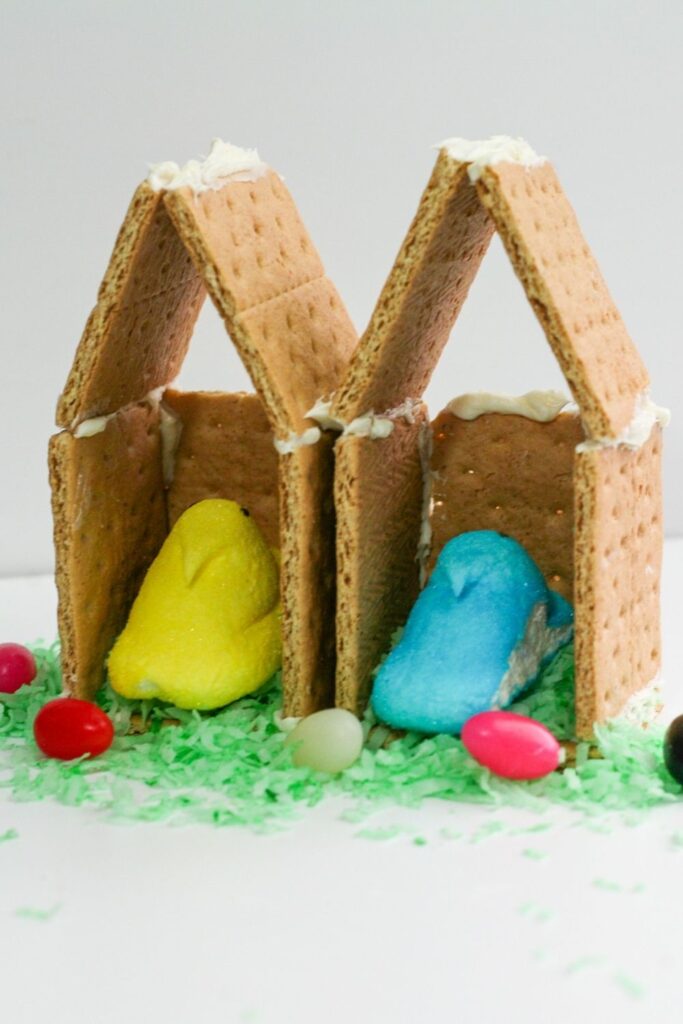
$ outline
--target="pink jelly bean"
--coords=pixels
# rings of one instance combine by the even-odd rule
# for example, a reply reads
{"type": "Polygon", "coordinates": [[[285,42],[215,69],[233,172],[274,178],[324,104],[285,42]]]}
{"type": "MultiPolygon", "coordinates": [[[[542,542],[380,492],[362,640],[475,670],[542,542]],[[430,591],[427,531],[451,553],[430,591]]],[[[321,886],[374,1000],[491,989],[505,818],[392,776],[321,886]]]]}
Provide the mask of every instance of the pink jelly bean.
{"type": "Polygon", "coordinates": [[[461,733],[461,739],[468,753],[479,763],[498,776],[515,780],[529,780],[541,778],[555,770],[561,762],[561,745],[548,729],[539,722],[524,716],[504,711],[487,711],[475,715],[466,722],[461,733]]]}
{"type": "Polygon", "coordinates": [[[37,670],[35,660],[32,653],[22,645],[15,643],[1,643],[0,648],[0,693],[10,694],[14,693],[21,687],[31,682],[35,678],[37,670]]]}

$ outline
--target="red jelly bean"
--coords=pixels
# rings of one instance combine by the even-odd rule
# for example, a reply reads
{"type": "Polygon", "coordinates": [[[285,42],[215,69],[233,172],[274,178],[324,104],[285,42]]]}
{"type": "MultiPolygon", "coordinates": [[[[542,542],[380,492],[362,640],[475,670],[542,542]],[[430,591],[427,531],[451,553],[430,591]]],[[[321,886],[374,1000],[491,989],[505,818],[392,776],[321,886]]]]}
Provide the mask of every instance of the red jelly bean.
{"type": "Polygon", "coordinates": [[[475,715],[466,722],[462,730],[461,737],[464,746],[473,758],[496,775],[513,780],[533,780],[544,776],[557,769],[561,759],[561,746],[549,730],[539,722],[521,715],[503,711],[487,711],[475,715]]]}
{"type": "Polygon", "coordinates": [[[31,682],[35,678],[37,671],[35,660],[31,652],[22,645],[14,643],[1,643],[0,648],[0,693],[10,694],[15,692],[22,686],[31,682]]]}
{"type": "Polygon", "coordinates": [[[45,704],[38,713],[34,722],[34,734],[37,745],[43,753],[50,757],[66,760],[70,760],[86,755],[93,757],[101,754],[109,748],[113,739],[113,727],[109,718],[98,706],[83,700],[72,698],[57,698],[45,704]]]}

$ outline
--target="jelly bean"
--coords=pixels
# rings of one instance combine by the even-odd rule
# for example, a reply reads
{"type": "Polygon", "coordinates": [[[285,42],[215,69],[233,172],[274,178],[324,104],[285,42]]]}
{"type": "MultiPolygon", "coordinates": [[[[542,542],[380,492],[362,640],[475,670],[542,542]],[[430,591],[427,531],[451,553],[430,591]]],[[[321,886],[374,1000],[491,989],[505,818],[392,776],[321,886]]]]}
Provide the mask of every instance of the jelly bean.
{"type": "Polygon", "coordinates": [[[332,708],[316,712],[301,720],[288,735],[285,744],[294,746],[292,758],[294,764],[299,767],[304,766],[319,771],[330,773],[340,772],[352,765],[360,755],[363,743],[363,734],[360,722],[351,712],[340,708],[332,708]]]}
{"type": "Polygon", "coordinates": [[[561,745],[548,729],[539,722],[521,715],[503,711],[487,711],[475,715],[466,722],[462,730],[461,739],[469,754],[479,763],[498,776],[516,780],[533,780],[544,776],[557,769],[561,759],[561,745]]]}
{"type": "Polygon", "coordinates": [[[668,727],[664,739],[664,760],[666,767],[673,778],[683,786],[683,715],[675,718],[668,727]]]}
{"type": "Polygon", "coordinates": [[[87,701],[73,698],[57,698],[46,703],[37,714],[34,723],[34,737],[39,748],[47,756],[64,760],[71,760],[85,755],[92,757],[101,754],[109,748],[113,739],[113,727],[110,719],[99,707],[87,701]]]}
{"type": "Polygon", "coordinates": [[[37,670],[35,660],[32,653],[22,645],[14,643],[1,643],[0,648],[0,693],[10,694],[15,692],[22,686],[31,682],[35,678],[37,670]]]}

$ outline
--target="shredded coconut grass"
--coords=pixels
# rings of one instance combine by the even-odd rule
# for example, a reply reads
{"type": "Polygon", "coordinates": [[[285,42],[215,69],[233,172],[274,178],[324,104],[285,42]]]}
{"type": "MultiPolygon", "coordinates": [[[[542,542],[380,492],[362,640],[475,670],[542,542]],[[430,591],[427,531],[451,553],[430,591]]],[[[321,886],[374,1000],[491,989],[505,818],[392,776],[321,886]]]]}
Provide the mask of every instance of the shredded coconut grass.
{"type": "MultiPolygon", "coordinates": [[[[275,716],[281,711],[281,689],[277,677],[256,693],[216,713],[189,712],[155,702],[129,702],[106,687],[98,701],[113,720],[116,735],[113,747],[98,759],[63,762],[44,758],[34,744],[32,725],[40,706],[62,692],[57,646],[33,648],[38,666],[37,680],[12,695],[0,695],[0,784],[18,801],[53,799],[68,805],[92,807],[114,820],[243,825],[262,832],[278,828],[327,796],[347,797],[344,820],[360,822],[376,810],[398,805],[416,807],[428,798],[544,810],[554,804],[564,804],[590,815],[609,810],[642,810],[679,799],[682,791],[667,773],[662,760],[662,730],[654,726],[647,730],[622,722],[598,728],[597,741],[603,759],[588,759],[588,749],[579,745],[576,765],[534,782],[520,783],[497,778],[471,760],[458,738],[442,735],[426,738],[411,733],[387,743],[389,731],[377,726],[369,712],[364,721],[367,743],[357,763],[334,777],[294,766],[275,716]],[[129,735],[133,715],[143,717],[148,731],[129,735]]],[[[557,655],[533,689],[511,708],[544,722],[559,739],[573,736],[573,651],[567,646],[557,655]]]]}

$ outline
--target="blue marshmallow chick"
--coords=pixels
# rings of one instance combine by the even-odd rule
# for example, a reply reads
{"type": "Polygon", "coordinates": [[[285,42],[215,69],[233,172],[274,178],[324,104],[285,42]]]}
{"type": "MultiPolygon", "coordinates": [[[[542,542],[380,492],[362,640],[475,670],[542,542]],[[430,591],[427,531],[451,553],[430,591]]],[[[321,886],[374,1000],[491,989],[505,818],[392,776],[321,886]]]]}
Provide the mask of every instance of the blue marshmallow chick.
{"type": "Polygon", "coordinates": [[[393,727],[421,732],[458,734],[467,719],[481,711],[504,708],[538,677],[539,672],[560,647],[572,639],[574,610],[562,596],[550,590],[536,564],[519,543],[492,530],[464,533],[445,544],[427,585],[414,605],[400,639],[377,671],[370,702],[378,718],[393,727]]]}

